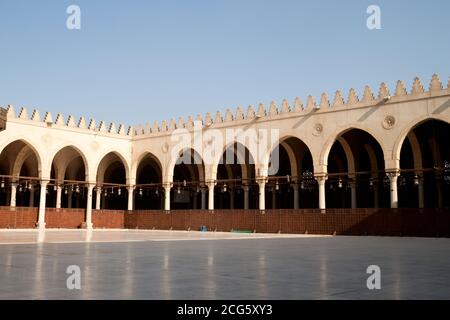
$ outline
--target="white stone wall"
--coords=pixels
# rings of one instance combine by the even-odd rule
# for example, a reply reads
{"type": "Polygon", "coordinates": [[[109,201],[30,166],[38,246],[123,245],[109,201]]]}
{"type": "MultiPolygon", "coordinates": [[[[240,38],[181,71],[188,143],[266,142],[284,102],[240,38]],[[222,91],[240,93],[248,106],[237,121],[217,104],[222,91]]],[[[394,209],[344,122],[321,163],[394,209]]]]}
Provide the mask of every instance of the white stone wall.
{"type": "MultiPolygon", "coordinates": [[[[229,110],[223,117],[219,112],[213,117],[208,113],[203,120],[199,115],[196,120],[202,121],[204,134],[211,130],[218,130],[224,134],[227,128],[244,129],[279,129],[279,136],[281,140],[287,137],[297,137],[307,145],[312,153],[315,175],[326,174],[328,154],[334,142],[340,134],[353,128],[364,130],[373,136],[379,143],[383,151],[386,170],[394,170],[399,168],[400,149],[407,134],[415,126],[428,119],[437,119],[450,123],[450,88],[443,86],[436,74],[432,79],[428,89],[424,90],[419,79],[415,79],[409,94],[400,80],[391,95],[387,87],[382,84],[376,97],[370,88],[366,87],[364,93],[358,98],[356,91],[351,89],[346,102],[341,92],[337,91],[330,103],[327,93],[323,94],[319,103],[315,103],[312,97],[308,97],[305,106],[298,97],[291,107],[285,99],[279,108],[274,102],[267,109],[261,104],[256,109],[250,106],[245,112],[241,107],[233,114],[229,110]]],[[[172,182],[175,160],[172,156],[176,143],[172,141],[173,130],[183,128],[192,131],[194,117],[190,117],[186,123],[182,118],[178,121],[172,120],[158,125],[125,129],[121,124],[117,129],[115,124],[96,123],[92,119],[88,124],[83,117],[77,122],[70,115],[65,122],[63,116],[58,114],[54,122],[49,112],[43,117],[35,110],[30,116],[24,107],[16,114],[14,108],[10,106],[7,109],[7,129],[0,132],[0,151],[15,140],[22,140],[32,147],[38,158],[39,176],[44,179],[50,178],[51,165],[57,152],[67,146],[72,146],[79,151],[85,161],[86,171],[86,181],[96,183],[99,163],[106,154],[113,152],[122,159],[127,173],[127,184],[134,184],[139,163],[147,153],[153,154],[158,160],[162,168],[163,182],[172,182]]],[[[214,163],[205,165],[205,180],[215,180],[218,161],[227,146],[224,144],[214,163]]],[[[270,148],[265,151],[262,162],[256,165],[258,175],[266,175],[270,152],[270,148]]]]}

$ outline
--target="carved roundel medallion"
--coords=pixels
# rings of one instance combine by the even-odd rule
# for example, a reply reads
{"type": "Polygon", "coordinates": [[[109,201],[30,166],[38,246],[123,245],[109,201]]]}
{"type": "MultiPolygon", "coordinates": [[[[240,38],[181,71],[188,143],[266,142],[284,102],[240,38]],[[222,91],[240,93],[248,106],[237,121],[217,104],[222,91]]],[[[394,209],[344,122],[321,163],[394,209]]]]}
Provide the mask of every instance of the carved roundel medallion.
{"type": "Polygon", "coordinates": [[[323,130],[323,125],[319,123],[318,123],[314,125],[313,130],[313,135],[318,136],[322,134],[323,130]]]}
{"type": "Polygon", "coordinates": [[[391,115],[387,115],[382,122],[383,129],[384,128],[388,130],[391,129],[395,126],[396,122],[396,118],[395,117],[391,115]]]}

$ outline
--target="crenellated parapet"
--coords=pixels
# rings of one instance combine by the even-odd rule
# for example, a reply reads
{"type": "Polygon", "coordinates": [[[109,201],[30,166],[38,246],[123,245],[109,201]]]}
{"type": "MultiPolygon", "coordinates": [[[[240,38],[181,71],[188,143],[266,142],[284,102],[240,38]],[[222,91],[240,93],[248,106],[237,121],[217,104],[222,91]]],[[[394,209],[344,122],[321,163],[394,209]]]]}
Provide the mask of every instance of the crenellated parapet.
{"type": "Polygon", "coordinates": [[[156,135],[167,135],[177,129],[193,130],[195,121],[206,128],[213,127],[223,127],[239,125],[243,123],[248,123],[278,120],[286,118],[312,116],[329,112],[344,112],[357,108],[376,108],[383,104],[407,102],[435,96],[450,94],[450,77],[445,87],[439,76],[435,74],[431,79],[428,86],[424,87],[421,81],[417,76],[413,81],[409,91],[402,81],[398,80],[394,88],[389,88],[383,81],[376,91],[366,85],[360,94],[352,87],[347,95],[338,89],[332,96],[325,92],[316,100],[313,96],[309,95],[304,102],[299,96],[290,103],[287,99],[283,99],[279,105],[272,100],[267,108],[262,102],[256,106],[250,105],[245,109],[239,105],[236,110],[226,109],[225,113],[218,111],[214,114],[209,112],[204,115],[189,116],[186,121],[182,116],[177,119],[155,121],[152,125],[149,121],[144,125],[131,126],[127,127],[123,124],[109,123],[102,121],[98,122],[93,118],[88,121],[84,117],[76,118],[71,115],[65,116],[59,112],[55,117],[49,111],[42,115],[37,109],[30,112],[24,107],[17,111],[10,104],[6,109],[6,120],[44,126],[50,128],[76,130],[110,136],[126,137],[156,135]]]}
{"type": "MultiPolygon", "coordinates": [[[[88,123],[84,117],[77,119],[74,116],[70,115],[65,119],[64,114],[58,113],[54,119],[50,112],[46,112],[42,117],[38,109],[34,109],[30,114],[27,108],[23,107],[16,113],[15,109],[11,104],[6,109],[6,117],[7,121],[12,121],[20,123],[23,123],[57,129],[66,129],[87,132],[87,133],[104,134],[110,136],[127,136],[131,137],[136,133],[132,126],[126,128],[124,124],[119,124],[118,128],[114,122],[108,124],[103,121],[100,121],[97,126],[96,120],[92,118],[88,123]]],[[[139,134],[145,134],[143,132],[139,134]]]]}
{"type": "MultiPolygon", "coordinates": [[[[259,103],[257,107],[250,105],[245,110],[239,105],[234,112],[230,109],[226,109],[225,114],[217,111],[214,117],[208,112],[204,118],[200,115],[196,116],[195,121],[200,121],[204,127],[208,127],[215,126],[220,127],[237,125],[243,122],[266,121],[270,121],[287,117],[300,117],[314,113],[320,114],[332,111],[339,111],[344,112],[349,109],[371,107],[375,108],[379,106],[381,102],[386,104],[410,101],[450,93],[450,78],[446,87],[444,87],[438,75],[434,74],[427,89],[424,89],[420,79],[417,77],[413,80],[411,88],[409,91],[401,80],[397,81],[395,88],[392,91],[384,82],[380,84],[378,90],[374,90],[369,86],[365,86],[360,95],[353,87],[349,90],[346,101],[343,93],[338,89],[333,96],[329,97],[327,92],[323,93],[317,101],[312,95],[307,96],[305,105],[299,97],[295,98],[291,106],[287,99],[283,99],[279,108],[273,100],[267,109],[263,103],[259,103]]],[[[136,127],[135,134],[140,135],[166,134],[176,129],[184,128],[189,130],[193,128],[193,116],[189,116],[189,120],[185,123],[182,118],[177,122],[172,118],[168,126],[167,121],[163,120],[160,126],[157,121],[152,128],[145,129],[142,125],[136,127]]]]}

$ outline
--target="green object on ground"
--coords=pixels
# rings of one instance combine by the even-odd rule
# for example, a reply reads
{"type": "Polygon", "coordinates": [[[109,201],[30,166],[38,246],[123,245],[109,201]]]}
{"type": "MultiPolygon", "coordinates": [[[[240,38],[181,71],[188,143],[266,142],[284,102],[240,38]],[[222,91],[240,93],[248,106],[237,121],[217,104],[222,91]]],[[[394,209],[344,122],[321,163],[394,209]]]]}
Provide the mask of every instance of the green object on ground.
{"type": "Polygon", "coordinates": [[[253,231],[251,230],[240,230],[234,229],[230,231],[233,233],[253,233],[253,231]]]}

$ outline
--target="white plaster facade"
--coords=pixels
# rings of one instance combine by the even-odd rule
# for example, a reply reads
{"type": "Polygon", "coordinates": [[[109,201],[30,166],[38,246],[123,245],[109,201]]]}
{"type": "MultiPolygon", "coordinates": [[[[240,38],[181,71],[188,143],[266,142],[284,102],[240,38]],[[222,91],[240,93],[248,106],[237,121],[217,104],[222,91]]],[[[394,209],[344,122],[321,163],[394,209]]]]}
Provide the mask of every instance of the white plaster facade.
{"type": "MultiPolygon", "coordinates": [[[[403,142],[411,130],[424,121],[434,118],[450,124],[450,81],[445,87],[438,76],[434,74],[428,89],[424,89],[419,79],[415,78],[411,90],[407,91],[400,80],[391,95],[386,85],[382,84],[376,96],[368,86],[359,99],[355,90],[351,89],[346,102],[341,92],[337,91],[331,101],[325,93],[317,104],[310,95],[304,105],[298,97],[292,106],[285,99],[279,108],[273,101],[268,109],[261,103],[256,110],[251,106],[245,111],[240,107],[233,114],[229,109],[224,116],[219,112],[213,117],[208,113],[203,119],[200,115],[195,119],[203,122],[202,134],[214,129],[223,133],[229,128],[254,129],[279,129],[280,142],[289,137],[295,137],[302,141],[311,152],[315,177],[319,184],[319,208],[326,208],[325,181],[327,177],[328,155],[333,144],[345,132],[351,129],[360,129],[370,134],[379,144],[383,154],[385,171],[391,174],[391,204],[396,207],[396,181],[400,167],[400,152],[403,142]]],[[[16,141],[25,142],[19,153],[4,175],[12,177],[20,175],[20,165],[31,151],[37,157],[37,176],[44,186],[51,180],[52,163],[55,168],[66,168],[74,154],[67,152],[57,155],[64,147],[69,147],[82,157],[85,169],[85,181],[89,190],[87,201],[92,201],[93,188],[102,184],[102,174],[109,162],[103,159],[113,154],[122,161],[125,169],[126,183],[130,188],[134,188],[139,164],[146,155],[151,154],[160,167],[163,187],[166,191],[165,209],[170,209],[170,189],[173,185],[173,173],[176,160],[171,155],[178,144],[171,139],[174,129],[184,128],[192,132],[194,119],[190,117],[186,123],[182,118],[159,124],[126,128],[122,125],[116,128],[115,124],[96,123],[94,119],[87,123],[83,117],[76,122],[71,115],[65,120],[59,113],[53,122],[51,114],[47,113],[42,117],[36,109],[30,116],[24,107],[17,114],[12,106],[8,106],[6,114],[6,129],[0,132],[0,152],[16,141]]],[[[212,164],[206,164],[200,178],[210,190],[208,209],[214,209],[213,195],[221,152],[212,164]]],[[[263,195],[272,145],[266,149],[263,161],[255,165],[255,178],[263,195]]],[[[45,196],[40,197],[40,223],[43,224],[45,211],[45,196]]],[[[264,209],[264,196],[260,196],[260,209],[264,209]]],[[[132,195],[129,200],[128,209],[133,209],[132,195]]],[[[225,152],[225,144],[218,148],[225,152]]],[[[55,179],[65,179],[61,175],[55,179]]],[[[349,160],[349,173],[352,166],[349,160]]]]}

